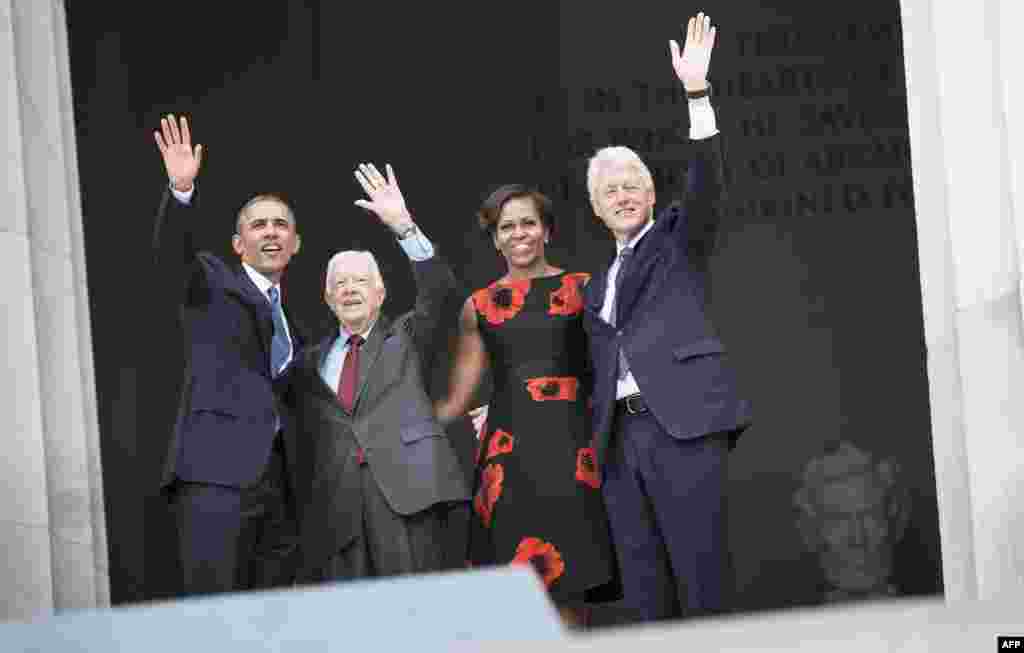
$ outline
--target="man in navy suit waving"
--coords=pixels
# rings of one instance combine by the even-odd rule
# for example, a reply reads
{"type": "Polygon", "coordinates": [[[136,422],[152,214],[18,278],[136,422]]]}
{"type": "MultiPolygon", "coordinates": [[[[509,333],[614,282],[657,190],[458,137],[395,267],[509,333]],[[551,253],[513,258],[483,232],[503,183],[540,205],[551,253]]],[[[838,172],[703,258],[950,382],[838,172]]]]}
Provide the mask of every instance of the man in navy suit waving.
{"type": "Polygon", "coordinates": [[[274,195],[256,195],[239,210],[231,246],[241,261],[232,265],[197,247],[197,226],[204,219],[194,181],[201,165],[202,145],[192,146],[188,121],[168,116],[154,135],[170,180],[158,213],[154,241],[159,277],[165,281],[179,304],[185,343],[184,386],[162,481],[176,508],[186,595],[280,586],[292,583],[297,534],[296,513],[293,496],[295,448],[288,412],[281,401],[292,361],[296,359],[303,340],[285,308],[280,286],[281,275],[301,244],[290,206],[274,195]]]}
{"type": "Polygon", "coordinates": [[[585,324],[589,336],[594,377],[593,404],[596,452],[603,469],[602,486],[621,570],[626,605],[640,621],[723,612],[727,608],[725,595],[731,583],[726,535],[725,494],[726,456],[736,437],[751,421],[750,404],[738,396],[724,348],[705,313],[706,261],[716,233],[712,205],[723,192],[723,162],[707,76],[716,30],[704,14],[689,19],[683,52],[675,41],[669,42],[673,66],[687,93],[691,125],[691,160],[684,203],[670,205],[654,219],[655,191],[651,173],[637,154],[624,146],[600,149],[589,161],[588,184],[592,208],[616,239],[617,255],[605,273],[596,275],[586,289],[585,324]]]}

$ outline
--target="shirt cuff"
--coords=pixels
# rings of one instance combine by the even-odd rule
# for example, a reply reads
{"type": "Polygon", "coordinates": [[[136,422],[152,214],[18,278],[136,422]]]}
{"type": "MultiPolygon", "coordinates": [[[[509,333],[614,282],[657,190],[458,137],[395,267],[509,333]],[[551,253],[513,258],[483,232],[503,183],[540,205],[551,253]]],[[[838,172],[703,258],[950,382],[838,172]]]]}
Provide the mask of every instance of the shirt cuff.
{"type": "Polygon", "coordinates": [[[286,360],[280,367],[277,371],[277,375],[280,376],[290,365],[292,361],[293,357],[291,351],[286,360]]]}
{"type": "Polygon", "coordinates": [[[181,204],[190,205],[195,189],[195,185],[194,182],[192,186],[188,191],[182,192],[175,189],[173,185],[169,185],[171,191],[176,200],[181,204]]]}
{"type": "Polygon", "coordinates": [[[409,258],[414,261],[423,261],[428,260],[434,256],[434,249],[430,240],[425,236],[421,230],[417,227],[414,233],[405,239],[398,240],[398,242],[409,258]]]}
{"type": "Polygon", "coordinates": [[[688,105],[690,120],[690,131],[689,136],[691,140],[702,140],[711,137],[718,133],[715,113],[708,96],[696,99],[688,101],[688,105]]]}

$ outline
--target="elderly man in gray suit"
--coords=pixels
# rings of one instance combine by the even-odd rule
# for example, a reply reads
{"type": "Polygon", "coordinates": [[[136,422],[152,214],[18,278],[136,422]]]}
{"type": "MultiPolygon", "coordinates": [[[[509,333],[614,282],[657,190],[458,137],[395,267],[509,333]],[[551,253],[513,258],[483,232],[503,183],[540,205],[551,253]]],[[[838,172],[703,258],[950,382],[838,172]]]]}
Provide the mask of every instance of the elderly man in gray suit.
{"type": "Polygon", "coordinates": [[[427,572],[441,569],[443,532],[447,510],[454,503],[468,500],[467,487],[452,447],[434,413],[424,385],[432,354],[430,345],[445,313],[455,315],[450,305],[457,288],[450,268],[434,251],[434,247],[413,222],[390,165],[385,178],[372,164],[361,164],[355,174],[370,199],[356,201],[392,230],[411,262],[417,287],[416,307],[392,322],[379,314],[387,291],[374,256],[366,251],[342,251],[329,260],[324,299],[339,320],[339,330],[305,351],[298,366],[291,390],[299,437],[305,444],[300,461],[303,476],[312,482],[298,491],[303,558],[299,576],[300,583],[427,572]]]}

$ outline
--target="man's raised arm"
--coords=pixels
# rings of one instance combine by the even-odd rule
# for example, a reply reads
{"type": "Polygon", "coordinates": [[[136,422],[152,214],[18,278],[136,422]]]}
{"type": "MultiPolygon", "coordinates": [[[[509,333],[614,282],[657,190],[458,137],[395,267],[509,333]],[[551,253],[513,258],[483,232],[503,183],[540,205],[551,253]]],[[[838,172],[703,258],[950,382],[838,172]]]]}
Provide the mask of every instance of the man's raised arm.
{"type": "Polygon", "coordinates": [[[686,38],[682,49],[676,40],[669,41],[672,66],[679,81],[684,85],[690,117],[690,137],[691,157],[682,209],[683,213],[674,229],[683,232],[691,250],[698,256],[706,256],[714,242],[718,224],[714,206],[725,194],[724,159],[722,139],[719,135],[714,109],[711,103],[711,86],[707,79],[711,57],[717,34],[717,28],[711,24],[710,16],[700,13],[689,19],[686,29],[686,38]]]}
{"type": "Polygon", "coordinates": [[[395,235],[400,245],[412,262],[417,293],[413,316],[408,325],[422,357],[425,362],[431,353],[427,350],[431,345],[457,287],[456,281],[449,265],[436,254],[433,244],[419,229],[407,208],[391,164],[386,165],[386,179],[372,163],[361,164],[354,175],[371,200],[357,200],[355,204],[375,214],[395,235]]]}
{"type": "Polygon", "coordinates": [[[201,166],[203,150],[203,145],[192,146],[190,130],[186,117],[177,119],[171,114],[161,120],[161,129],[153,133],[169,179],[169,187],[164,191],[156,217],[152,247],[157,266],[179,269],[190,264],[195,256],[196,248],[193,242],[191,225],[184,224],[185,218],[178,209],[191,204],[195,192],[194,183],[201,166]]]}

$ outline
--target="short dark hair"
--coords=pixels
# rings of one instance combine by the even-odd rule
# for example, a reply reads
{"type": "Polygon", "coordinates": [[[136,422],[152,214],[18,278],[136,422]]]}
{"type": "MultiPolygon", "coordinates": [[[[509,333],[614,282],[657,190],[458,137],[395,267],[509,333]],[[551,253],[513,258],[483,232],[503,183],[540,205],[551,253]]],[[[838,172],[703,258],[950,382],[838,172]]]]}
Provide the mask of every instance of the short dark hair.
{"type": "Polygon", "coordinates": [[[542,222],[547,228],[549,233],[553,235],[555,231],[555,221],[552,203],[549,198],[537,190],[522,184],[506,184],[493,191],[482,204],[477,214],[479,225],[484,232],[491,236],[495,233],[500,216],[505,204],[511,200],[526,197],[530,198],[533,202],[542,222]]]}
{"type": "Polygon", "coordinates": [[[297,228],[297,221],[294,211],[291,206],[281,193],[260,193],[247,200],[238,211],[236,219],[235,232],[237,234],[241,232],[242,221],[248,208],[254,204],[261,201],[273,201],[278,203],[285,207],[288,215],[291,219],[293,226],[297,228]]]}

